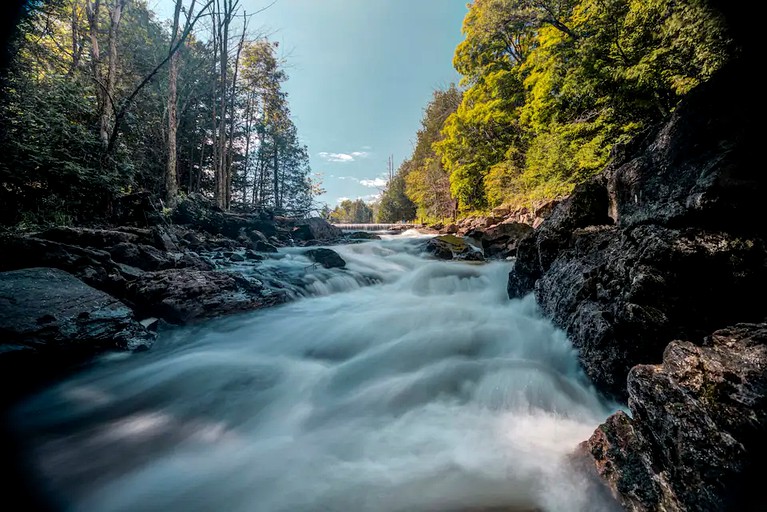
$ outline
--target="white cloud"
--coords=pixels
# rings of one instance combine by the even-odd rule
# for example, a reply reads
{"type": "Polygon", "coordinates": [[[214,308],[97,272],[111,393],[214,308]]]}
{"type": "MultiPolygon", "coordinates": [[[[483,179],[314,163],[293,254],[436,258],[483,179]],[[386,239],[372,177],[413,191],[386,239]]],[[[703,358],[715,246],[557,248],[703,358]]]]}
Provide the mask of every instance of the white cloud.
{"type": "Polygon", "coordinates": [[[321,152],[317,154],[323,159],[329,162],[338,162],[345,163],[354,161],[354,157],[352,155],[341,153],[335,153],[321,152]]]}
{"type": "Polygon", "coordinates": [[[339,197],[336,202],[339,204],[344,201],[349,200],[351,199],[347,197],[339,197]]]}
{"type": "Polygon", "coordinates": [[[379,177],[374,179],[368,179],[360,180],[360,184],[366,187],[376,188],[377,187],[384,187],[389,181],[383,178],[379,177]]]}
{"type": "Polygon", "coordinates": [[[368,158],[371,155],[365,151],[355,151],[350,153],[342,153],[322,152],[318,153],[319,157],[329,162],[341,163],[345,163],[352,162],[358,159],[368,158]]]}

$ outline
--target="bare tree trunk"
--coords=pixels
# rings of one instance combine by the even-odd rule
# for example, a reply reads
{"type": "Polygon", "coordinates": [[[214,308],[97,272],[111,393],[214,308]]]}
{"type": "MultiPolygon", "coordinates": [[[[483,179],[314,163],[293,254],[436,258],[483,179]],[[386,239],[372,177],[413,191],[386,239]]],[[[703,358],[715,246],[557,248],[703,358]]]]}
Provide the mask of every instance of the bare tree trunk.
{"type": "MultiPolygon", "coordinates": [[[[241,192],[243,203],[247,203],[247,193],[248,171],[250,157],[250,153],[252,124],[252,114],[253,108],[254,94],[251,90],[248,94],[246,105],[245,118],[245,139],[246,141],[243,168],[243,176],[241,192]]],[[[254,175],[253,186],[255,189],[255,177],[254,175]]]]}
{"type": "Polygon", "coordinates": [[[216,178],[216,204],[223,209],[227,209],[226,198],[227,179],[226,174],[226,151],[227,147],[226,140],[227,83],[228,59],[229,14],[228,10],[231,0],[223,0],[224,9],[223,18],[220,9],[220,4],[217,0],[219,23],[218,33],[219,37],[219,88],[220,94],[219,113],[220,119],[218,127],[218,155],[216,178]]]}
{"type": "Polygon", "coordinates": [[[279,168],[278,161],[279,153],[278,149],[277,136],[274,132],[273,139],[273,170],[274,184],[273,182],[274,195],[275,209],[279,210],[281,207],[281,203],[279,194],[280,190],[279,175],[279,168]]]}
{"type": "Polygon", "coordinates": [[[113,114],[115,110],[114,97],[116,81],[118,56],[117,51],[117,41],[119,33],[119,28],[123,10],[129,0],[113,0],[109,13],[110,21],[108,36],[108,54],[107,58],[108,68],[105,87],[105,101],[100,113],[100,137],[104,146],[108,145],[110,139],[113,114]]]}
{"type": "Polygon", "coordinates": [[[230,206],[232,193],[232,180],[233,148],[235,124],[235,104],[240,58],[244,44],[245,36],[247,29],[247,15],[244,11],[243,16],[243,27],[234,62],[234,66],[230,96],[230,106],[229,104],[230,117],[226,166],[226,176],[227,180],[226,193],[226,200],[227,208],[230,206]]]}
{"type": "Polygon", "coordinates": [[[80,28],[80,16],[79,5],[76,1],[72,7],[71,29],[72,61],[68,75],[73,76],[76,70],[79,68],[83,50],[83,43],[80,28]]]}
{"type": "MultiPolygon", "coordinates": [[[[177,155],[177,130],[178,126],[177,113],[177,88],[179,61],[180,54],[177,50],[171,57],[169,68],[169,78],[167,104],[168,116],[167,145],[167,155],[165,183],[166,187],[166,200],[169,207],[174,207],[178,196],[177,155]]],[[[179,33],[179,19],[183,0],[176,0],[171,43],[171,51],[178,41],[179,33]]]]}
{"type": "Polygon", "coordinates": [[[97,85],[96,92],[97,104],[100,120],[106,107],[106,92],[103,85],[100,67],[101,59],[98,35],[99,29],[99,21],[101,6],[101,0],[86,0],[86,15],[88,20],[89,28],[91,63],[93,78],[97,85]]]}

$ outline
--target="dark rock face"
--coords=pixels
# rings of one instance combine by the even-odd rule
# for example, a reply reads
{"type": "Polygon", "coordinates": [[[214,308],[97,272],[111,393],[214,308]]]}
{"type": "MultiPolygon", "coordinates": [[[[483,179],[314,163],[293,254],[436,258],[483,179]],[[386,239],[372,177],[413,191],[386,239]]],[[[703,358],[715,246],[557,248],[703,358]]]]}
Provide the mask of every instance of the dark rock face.
{"type": "Polygon", "coordinates": [[[519,242],[533,231],[533,228],[527,224],[512,222],[502,223],[483,230],[479,229],[474,230],[466,235],[481,243],[485,257],[492,258],[506,258],[515,255],[517,251],[519,242]]]}
{"type": "Polygon", "coordinates": [[[265,214],[261,216],[248,215],[225,212],[219,208],[209,199],[199,194],[193,194],[179,202],[172,215],[174,221],[179,224],[190,225],[213,234],[218,234],[235,239],[243,233],[248,233],[252,231],[257,231],[268,236],[276,235],[277,231],[274,222],[265,214]]]}
{"type": "Polygon", "coordinates": [[[439,259],[448,260],[484,261],[481,252],[473,249],[463,238],[452,235],[442,235],[431,239],[424,245],[424,250],[439,259]]]}
{"type": "Polygon", "coordinates": [[[291,232],[292,237],[296,240],[301,241],[319,240],[320,241],[332,241],[341,238],[343,234],[342,230],[330,224],[322,218],[315,217],[299,221],[297,221],[291,232]]]}
{"type": "Polygon", "coordinates": [[[126,279],[120,266],[112,260],[109,253],[103,250],[84,248],[34,237],[12,236],[0,237],[0,250],[4,256],[0,260],[0,271],[14,270],[32,267],[50,267],[60,269],[74,275],[89,285],[102,291],[119,296],[125,285],[126,279]]]}
{"type": "Polygon", "coordinates": [[[273,292],[256,279],[247,279],[235,273],[215,271],[203,271],[183,269],[173,269],[144,273],[128,285],[128,297],[142,314],[149,316],[156,316],[172,323],[182,323],[194,320],[266,307],[283,302],[286,298],[273,292]]]}
{"type": "Polygon", "coordinates": [[[752,219],[762,218],[759,198],[767,195],[767,174],[757,168],[755,136],[748,130],[749,99],[737,91],[741,80],[736,70],[729,70],[691,94],[667,124],[615,152],[613,161],[602,174],[576,188],[572,195],[554,208],[550,216],[535,232],[518,243],[516,264],[509,277],[508,291],[511,298],[534,292],[543,311],[568,333],[589,376],[602,391],[625,399],[625,378],[633,365],[660,362],[664,346],[675,338],[700,340],[706,332],[744,321],[761,321],[766,314],[760,302],[751,299],[767,286],[767,224],[752,219]]]}
{"type": "Polygon", "coordinates": [[[629,403],[633,419],[621,412],[610,417],[581,448],[585,457],[592,461],[597,472],[626,510],[637,511],[662,510],[674,511],[767,510],[767,501],[759,477],[767,448],[767,324],[742,324],[713,333],[701,347],[687,341],[674,341],[666,348],[661,365],[641,365],[632,369],[628,377],[629,403]]]}
{"type": "Polygon", "coordinates": [[[346,265],[346,261],[334,251],[326,248],[310,249],[304,253],[308,257],[313,261],[321,265],[326,268],[344,268],[346,265]]]}
{"type": "Polygon", "coordinates": [[[17,353],[26,355],[36,353],[46,355],[61,354],[87,357],[108,349],[133,350],[145,349],[152,345],[155,336],[134,319],[132,311],[120,301],[85,284],[73,276],[61,270],[50,268],[29,268],[0,273],[0,358],[4,359],[17,353]]]}
{"type": "Polygon", "coordinates": [[[381,238],[380,236],[374,233],[367,232],[363,231],[360,231],[347,234],[346,237],[351,240],[380,240],[381,238]]]}

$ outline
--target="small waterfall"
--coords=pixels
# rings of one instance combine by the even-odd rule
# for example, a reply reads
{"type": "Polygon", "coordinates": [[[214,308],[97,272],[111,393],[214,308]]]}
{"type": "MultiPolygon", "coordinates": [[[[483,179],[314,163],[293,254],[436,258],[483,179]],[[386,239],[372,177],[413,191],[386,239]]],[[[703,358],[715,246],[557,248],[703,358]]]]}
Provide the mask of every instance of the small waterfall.
{"type": "Polygon", "coordinates": [[[418,227],[418,225],[412,224],[405,224],[401,223],[389,224],[334,224],[334,226],[346,232],[362,231],[371,232],[404,231],[418,227]]]}

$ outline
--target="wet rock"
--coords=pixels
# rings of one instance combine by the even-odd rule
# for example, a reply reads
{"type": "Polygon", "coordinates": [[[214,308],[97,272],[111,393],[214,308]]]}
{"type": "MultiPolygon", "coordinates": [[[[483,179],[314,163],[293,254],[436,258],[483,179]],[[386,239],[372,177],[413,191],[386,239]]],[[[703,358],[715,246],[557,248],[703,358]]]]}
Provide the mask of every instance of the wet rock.
{"type": "Polygon", "coordinates": [[[263,261],[264,257],[256,252],[250,249],[249,249],[245,251],[245,258],[249,260],[256,261],[263,261]]]}
{"type": "Polygon", "coordinates": [[[56,268],[69,272],[89,285],[116,296],[121,297],[124,290],[126,279],[120,266],[112,260],[110,254],[106,251],[83,248],[58,242],[27,236],[2,236],[0,240],[0,252],[3,256],[0,260],[0,271],[21,269],[33,267],[47,267],[56,268]]]}
{"type": "Polygon", "coordinates": [[[285,297],[267,288],[260,281],[247,279],[236,273],[179,269],[173,269],[154,272],[146,272],[128,286],[128,295],[138,311],[145,316],[159,317],[171,323],[184,323],[197,319],[213,317],[226,314],[262,308],[283,302],[285,297]]]}
{"type": "Polygon", "coordinates": [[[67,272],[51,268],[29,268],[0,273],[0,359],[5,360],[17,353],[51,356],[59,355],[65,358],[86,358],[105,350],[137,350],[149,348],[155,336],[135,320],[132,311],[117,299],[87,285],[67,272]]]}
{"type": "Polygon", "coordinates": [[[239,253],[233,253],[230,257],[229,255],[229,260],[233,262],[243,262],[246,260],[245,256],[239,253]]]}
{"type": "Polygon", "coordinates": [[[519,242],[533,231],[532,227],[526,224],[514,222],[506,222],[484,229],[475,229],[466,235],[478,241],[482,246],[485,256],[489,258],[503,258],[515,256],[519,242]]]}
{"type": "Polygon", "coordinates": [[[105,250],[110,248],[119,244],[137,244],[147,241],[137,234],[115,230],[108,230],[66,227],[56,227],[34,235],[37,238],[57,242],[64,244],[101,250],[105,250]]]}
{"type": "Polygon", "coordinates": [[[267,253],[276,253],[278,252],[276,247],[268,242],[263,241],[259,240],[252,246],[255,251],[267,253]]]}
{"type": "Polygon", "coordinates": [[[297,220],[291,232],[293,239],[304,242],[313,240],[326,241],[333,241],[343,237],[343,232],[323,219],[318,217],[298,221],[297,220]]]}
{"type": "Polygon", "coordinates": [[[580,449],[625,509],[630,511],[765,510],[767,505],[761,482],[761,469],[767,449],[764,437],[767,432],[767,324],[741,324],[713,333],[701,347],[687,341],[674,341],[666,348],[661,365],[641,365],[632,369],[628,378],[629,402],[632,418],[621,412],[610,417],[580,449]]]}
{"type": "Polygon", "coordinates": [[[439,259],[448,260],[484,261],[481,252],[477,251],[462,238],[452,235],[441,235],[431,239],[424,245],[424,250],[439,259]]]}
{"type": "Polygon", "coordinates": [[[326,268],[344,268],[347,264],[340,255],[334,251],[326,248],[310,249],[304,253],[308,257],[313,261],[321,265],[326,268]]]}
{"type": "Polygon", "coordinates": [[[509,297],[520,297],[533,291],[543,311],[568,333],[589,376],[604,393],[626,398],[625,380],[631,366],[657,362],[669,340],[681,338],[700,341],[706,332],[742,321],[761,321],[766,313],[752,298],[767,286],[767,224],[750,220],[760,217],[758,198],[767,194],[767,176],[752,164],[759,161],[756,138],[747,128],[750,108],[740,92],[738,73],[730,70],[689,95],[667,124],[614,151],[614,159],[602,174],[577,187],[570,197],[554,207],[550,217],[517,247],[517,258],[508,282],[509,297]]]}
{"type": "Polygon", "coordinates": [[[380,236],[374,233],[362,231],[357,232],[349,233],[346,237],[351,240],[380,240],[381,238],[380,236]]]}

